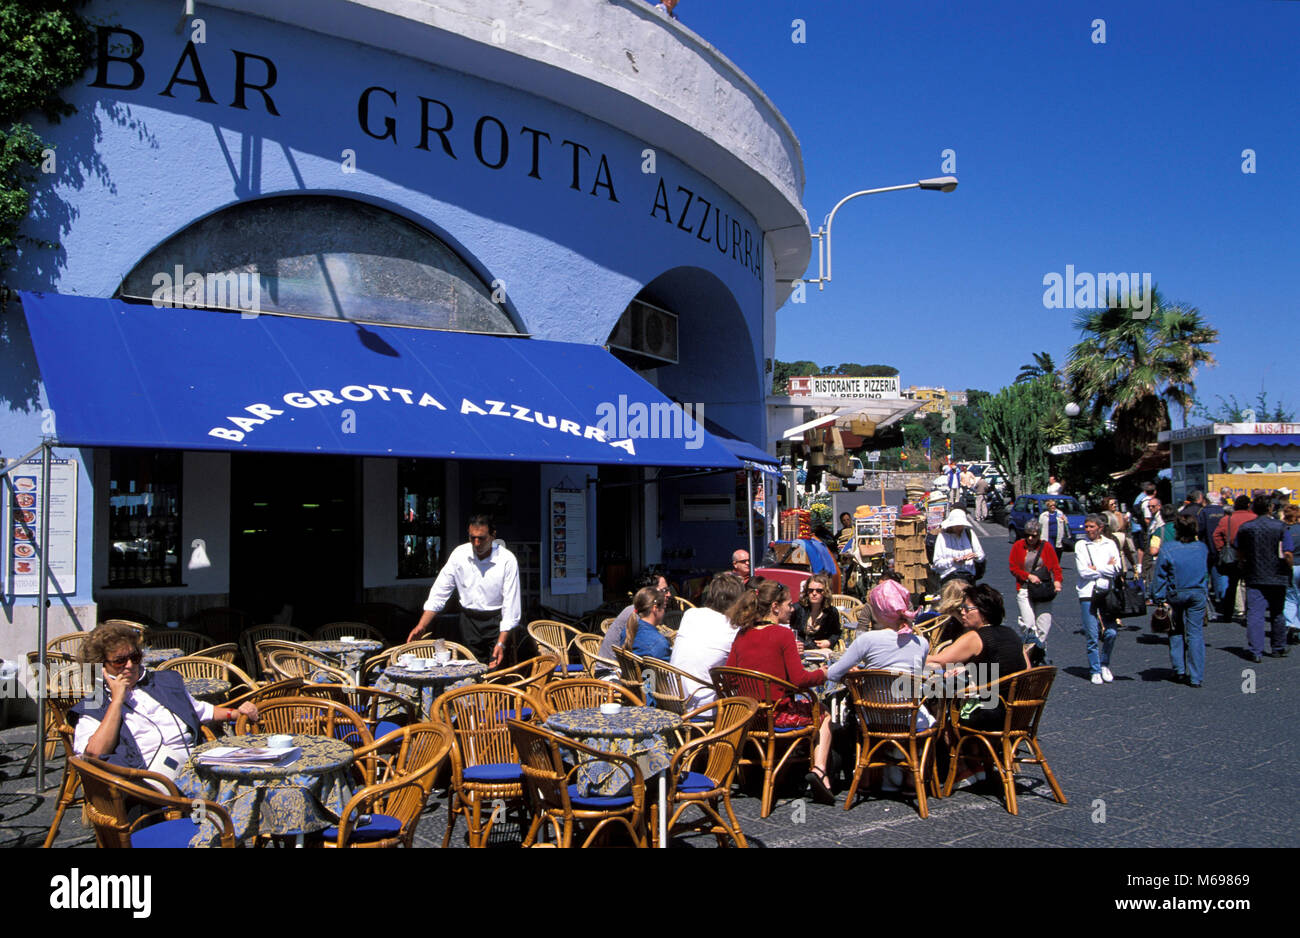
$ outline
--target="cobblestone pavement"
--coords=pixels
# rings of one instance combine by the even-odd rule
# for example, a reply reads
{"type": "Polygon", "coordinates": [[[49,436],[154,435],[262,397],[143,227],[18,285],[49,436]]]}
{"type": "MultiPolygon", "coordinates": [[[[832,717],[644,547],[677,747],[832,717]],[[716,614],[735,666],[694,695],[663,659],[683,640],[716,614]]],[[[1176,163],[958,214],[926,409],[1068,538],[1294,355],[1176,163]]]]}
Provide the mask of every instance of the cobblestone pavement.
{"type": "MultiPolygon", "coordinates": [[[[1036,767],[1026,767],[1019,779],[1019,817],[1005,812],[997,784],[955,792],[951,798],[930,800],[930,818],[919,819],[912,801],[877,794],[844,812],[842,792],[836,806],[820,806],[802,797],[802,772],[794,771],[770,818],[760,819],[754,789],[733,799],[744,831],[754,847],[901,846],[983,846],[1274,847],[1291,845],[1297,825],[1295,683],[1300,654],[1254,664],[1246,657],[1244,628],[1234,623],[1207,626],[1206,683],[1198,690],[1171,683],[1168,644],[1143,630],[1122,630],[1113,655],[1114,683],[1095,687],[1089,681],[1078,604],[1073,597],[1073,558],[1066,557],[1066,588],[1054,606],[1048,652],[1059,671],[1042,723],[1040,741],[1069,802],[1057,805],[1036,767]]],[[[56,786],[41,799],[32,794],[33,775],[17,776],[33,739],[32,726],[0,732],[0,846],[40,846],[53,814],[56,786]]],[[[1006,563],[1009,550],[1005,529],[985,523],[982,540],[989,557],[987,581],[1001,589],[1015,620],[1013,585],[1006,563]]],[[[441,845],[446,803],[433,800],[416,838],[421,846],[441,845]]],[[[58,846],[93,846],[93,839],[74,810],[62,825],[58,846]]],[[[493,839],[504,847],[518,842],[518,825],[507,823],[493,839]]],[[[712,836],[678,837],[677,846],[713,847],[712,836]]],[[[61,761],[49,769],[52,787],[61,778],[61,761]]],[[[463,845],[465,825],[459,822],[453,844],[463,845]]]]}

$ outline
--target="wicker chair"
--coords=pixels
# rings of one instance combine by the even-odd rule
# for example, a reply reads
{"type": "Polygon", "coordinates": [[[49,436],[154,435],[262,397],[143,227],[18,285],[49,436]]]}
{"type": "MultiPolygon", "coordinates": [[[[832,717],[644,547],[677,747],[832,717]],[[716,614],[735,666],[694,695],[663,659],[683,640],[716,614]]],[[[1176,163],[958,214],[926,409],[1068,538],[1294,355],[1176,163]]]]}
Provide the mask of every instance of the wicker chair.
{"type": "Polygon", "coordinates": [[[847,594],[833,593],[830,597],[830,603],[840,612],[842,617],[854,622],[863,603],[858,597],[847,594]]]}
{"type": "Polygon", "coordinates": [[[673,595],[669,601],[669,609],[681,612],[696,608],[695,604],[681,596],[673,595]]]}
{"type": "MultiPolygon", "coordinates": [[[[220,660],[233,664],[240,653],[238,647],[234,642],[214,645],[202,649],[202,656],[208,658],[220,660]]],[[[245,670],[248,664],[245,663],[245,670]]]]}
{"type": "Polygon", "coordinates": [[[482,808],[498,799],[519,804],[524,799],[523,774],[518,753],[511,740],[507,720],[530,709],[537,720],[550,716],[542,702],[528,693],[511,687],[475,685],[446,691],[432,705],[434,719],[453,728],[456,739],[452,752],[452,793],[449,803],[443,848],[449,847],[457,816],[464,813],[469,830],[469,847],[484,847],[498,817],[494,809],[483,825],[482,808]]]}
{"type": "Polygon", "coordinates": [[[544,653],[513,666],[486,673],[480,677],[480,683],[502,685],[535,692],[540,691],[553,676],[558,661],[552,654],[544,653]]]}
{"type": "Polygon", "coordinates": [[[1001,779],[1007,811],[1014,815],[1018,814],[1015,780],[1018,765],[1029,764],[1041,766],[1056,801],[1062,804],[1068,803],[1038,743],[1039,724],[1057,669],[1046,665],[1003,677],[986,690],[996,690],[1006,713],[999,729],[976,729],[961,722],[957,717],[960,699],[953,700],[949,720],[956,733],[957,743],[953,750],[944,789],[945,796],[951,793],[962,751],[970,744],[978,753],[979,745],[983,746],[1001,779]],[[1030,751],[1028,758],[1017,756],[1020,746],[1027,746],[1030,751]]]}
{"type": "MultiPolygon", "coordinates": [[[[91,672],[84,670],[83,665],[75,656],[66,653],[46,651],[47,668],[45,677],[48,697],[53,697],[57,688],[64,687],[68,689],[65,711],[89,693],[87,681],[91,672]]],[[[59,722],[52,708],[47,708],[43,735],[46,761],[55,758],[60,744],[59,722]]],[[[39,672],[40,652],[33,651],[26,654],[28,669],[35,687],[40,693],[40,676],[39,672]]],[[[38,742],[33,744],[20,774],[25,776],[36,756],[38,746],[42,743],[38,742]]]]}
{"type": "Polygon", "coordinates": [[[542,701],[551,712],[562,712],[577,709],[598,707],[604,703],[620,703],[630,706],[643,706],[644,702],[635,694],[616,684],[589,678],[577,678],[552,682],[541,690],[542,701]]]}
{"type": "Polygon", "coordinates": [[[47,652],[55,652],[75,657],[79,654],[82,644],[89,638],[90,632],[76,631],[55,638],[48,641],[46,646],[47,652]]]}
{"type": "Polygon", "coordinates": [[[625,755],[598,750],[547,730],[512,719],[507,724],[512,741],[519,754],[524,782],[532,812],[532,821],[523,842],[524,847],[534,846],[543,823],[550,823],[558,848],[572,847],[575,824],[593,825],[580,846],[589,847],[611,827],[623,828],[638,848],[648,846],[645,818],[645,781],[635,760],[625,755]],[[573,778],[584,763],[598,761],[620,767],[630,780],[629,792],[623,796],[583,796],[573,778]],[[566,766],[563,755],[570,754],[578,760],[576,766],[566,766]]]}
{"type": "Polygon", "coordinates": [[[284,680],[262,685],[253,690],[232,697],[223,703],[223,707],[234,709],[246,701],[250,701],[260,706],[263,701],[273,700],[288,697],[295,697],[299,695],[306,682],[300,678],[289,680],[284,680]]]}
{"type": "Polygon", "coordinates": [[[143,640],[145,644],[154,647],[180,648],[186,656],[200,654],[207,648],[214,644],[208,636],[193,631],[180,629],[163,629],[161,630],[148,630],[143,633],[143,640]]]}
{"type": "MultiPolygon", "coordinates": [[[[751,722],[759,710],[758,701],[743,696],[717,700],[687,714],[687,723],[712,719],[713,729],[706,734],[688,742],[677,751],[665,775],[667,782],[666,800],[670,813],[666,827],[670,841],[683,813],[690,807],[697,807],[704,813],[707,829],[717,837],[719,846],[725,846],[728,836],[738,847],[745,848],[747,844],[731,805],[730,792],[736,769],[739,764],[751,722]],[[725,809],[726,819],[718,811],[719,799],[725,809]]],[[[652,808],[651,831],[658,832],[658,807],[656,803],[652,808]]]]}
{"type": "Polygon", "coordinates": [[[265,624],[246,629],[239,636],[239,644],[248,668],[266,674],[264,666],[265,662],[258,652],[257,645],[263,641],[274,641],[300,644],[311,639],[307,632],[291,626],[276,624],[265,624]]]}
{"type": "Polygon", "coordinates": [[[615,646],[613,650],[618,666],[619,680],[623,687],[639,695],[644,694],[644,682],[643,661],[641,657],[621,646],[615,646]]]}
{"type": "Polygon", "coordinates": [[[70,708],[90,693],[80,678],[70,680],[57,678],[50,683],[50,692],[46,700],[47,720],[51,722],[65,754],[64,773],[61,783],[55,814],[43,845],[44,849],[51,847],[56,837],[67,809],[77,802],[77,790],[82,787],[80,777],[71,760],[75,756],[74,743],[74,729],[69,719],[70,708]]]}
{"type": "Polygon", "coordinates": [[[414,835],[439,770],[448,758],[454,743],[454,736],[449,728],[441,724],[425,722],[400,728],[375,743],[375,747],[396,748],[397,752],[387,765],[386,776],[359,790],[351,797],[341,813],[340,824],[323,830],[324,846],[338,848],[361,848],[412,847],[414,835]]]}
{"type": "Polygon", "coordinates": [[[585,667],[580,663],[573,663],[573,642],[584,633],[573,626],[553,620],[535,620],[527,625],[528,634],[532,637],[540,652],[553,654],[559,661],[556,671],[561,674],[570,674],[583,671],[585,667]]]}
{"type": "Polygon", "coordinates": [[[761,818],[769,817],[773,807],[775,783],[780,774],[802,748],[806,750],[801,757],[810,761],[822,718],[820,701],[812,694],[812,720],[809,726],[778,729],[775,724],[777,703],[802,691],[793,684],[768,674],[739,668],[717,667],[709,671],[719,698],[748,697],[758,700],[758,710],[751,723],[748,740],[758,757],[756,763],[746,760],[742,764],[758,764],[763,772],[761,818]]]}
{"type": "Polygon", "coordinates": [[[283,676],[277,673],[271,665],[270,656],[273,651],[291,651],[325,665],[329,664],[325,657],[314,652],[306,646],[298,642],[275,639],[263,639],[256,643],[254,651],[257,663],[255,670],[262,680],[276,680],[283,676]]]}
{"type": "Polygon", "coordinates": [[[143,635],[150,631],[174,631],[169,629],[160,629],[133,617],[131,618],[111,618],[101,619],[100,625],[112,625],[125,626],[134,630],[139,634],[143,635]]]}
{"type": "MultiPolygon", "coordinates": [[[[290,649],[276,649],[265,653],[267,663],[272,674],[278,679],[287,679],[300,677],[310,683],[323,683],[349,685],[354,683],[353,676],[348,672],[325,663],[316,657],[290,649]]],[[[260,653],[268,643],[263,642],[258,644],[260,653]]]]}
{"type": "Polygon", "coordinates": [[[609,617],[601,620],[599,624],[600,631],[602,635],[607,634],[608,631],[611,625],[616,621],[617,617],[609,617]]]}
{"type": "Polygon", "coordinates": [[[236,722],[235,735],[243,735],[250,732],[294,735],[325,736],[345,741],[355,748],[369,746],[375,742],[373,736],[362,718],[349,708],[332,700],[299,696],[277,698],[258,703],[258,718],[254,722],[245,714],[240,714],[236,722]]]}
{"type": "Polygon", "coordinates": [[[912,776],[920,818],[928,818],[927,783],[936,798],[940,794],[935,776],[931,749],[940,729],[937,723],[918,733],[917,722],[922,702],[921,682],[910,675],[881,670],[853,670],[846,675],[845,679],[858,719],[860,738],[856,767],[844,804],[844,810],[851,809],[864,773],[897,764],[883,755],[895,754],[901,758],[899,766],[912,776]],[[908,690],[907,695],[900,694],[900,684],[908,690]]]}
{"type": "Polygon", "coordinates": [[[603,640],[600,635],[590,634],[583,634],[574,639],[573,646],[578,652],[583,664],[585,673],[587,677],[597,678],[602,674],[616,674],[620,671],[617,661],[599,655],[600,646],[603,640]]]}
{"type": "Polygon", "coordinates": [[[177,670],[186,678],[196,678],[213,679],[229,681],[231,685],[230,695],[234,695],[254,690],[258,687],[258,683],[250,676],[232,663],[202,655],[191,655],[169,660],[157,666],[157,670],[177,670]]]}
{"type": "Polygon", "coordinates": [[[219,826],[221,847],[235,847],[233,823],[225,808],[214,802],[183,797],[171,780],[157,773],[115,766],[97,759],[72,757],[69,762],[81,779],[85,794],[87,818],[94,827],[97,843],[102,848],[185,847],[199,828],[191,815],[206,817],[219,826]],[[128,820],[134,806],[140,803],[159,806],[156,810],[133,821],[128,820]],[[167,819],[149,826],[142,826],[142,822],[160,813],[167,819]],[[152,785],[160,785],[166,793],[161,792],[152,785]]]}
{"type": "MultiPolygon", "coordinates": [[[[300,696],[319,697],[332,700],[348,708],[361,717],[374,738],[377,748],[381,739],[405,727],[419,722],[420,707],[417,702],[396,693],[375,688],[335,684],[306,685],[300,692],[300,696]]],[[[364,785],[384,778],[375,775],[373,765],[361,765],[361,751],[358,749],[357,757],[364,785]]]]}
{"type": "Polygon", "coordinates": [[[692,692],[687,690],[685,682],[690,681],[697,684],[710,685],[710,681],[694,676],[662,660],[648,657],[641,659],[643,672],[649,675],[650,694],[655,707],[683,716],[687,713],[692,692]]]}
{"type": "Polygon", "coordinates": [[[389,643],[383,634],[375,627],[363,622],[345,621],[340,621],[324,625],[313,632],[313,640],[322,641],[337,641],[346,636],[350,636],[378,641],[385,645],[389,643]]]}

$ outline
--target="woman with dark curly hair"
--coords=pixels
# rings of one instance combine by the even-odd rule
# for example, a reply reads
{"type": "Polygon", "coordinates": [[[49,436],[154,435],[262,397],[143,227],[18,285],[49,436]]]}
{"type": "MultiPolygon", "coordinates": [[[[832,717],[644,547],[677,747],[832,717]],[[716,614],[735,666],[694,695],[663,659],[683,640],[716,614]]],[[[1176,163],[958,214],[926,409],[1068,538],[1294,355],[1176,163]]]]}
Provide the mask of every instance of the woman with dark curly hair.
{"type": "Polygon", "coordinates": [[[102,666],[107,701],[100,695],[77,704],[70,713],[75,721],[74,751],[122,766],[155,771],[174,778],[199,736],[201,723],[233,721],[241,712],[256,720],[258,708],[248,701],[236,710],[196,701],[185,689],[183,676],[177,671],[150,671],[142,667],[142,651],[139,633],[127,625],[105,624],[95,629],[81,647],[81,659],[88,663],[102,666]]]}

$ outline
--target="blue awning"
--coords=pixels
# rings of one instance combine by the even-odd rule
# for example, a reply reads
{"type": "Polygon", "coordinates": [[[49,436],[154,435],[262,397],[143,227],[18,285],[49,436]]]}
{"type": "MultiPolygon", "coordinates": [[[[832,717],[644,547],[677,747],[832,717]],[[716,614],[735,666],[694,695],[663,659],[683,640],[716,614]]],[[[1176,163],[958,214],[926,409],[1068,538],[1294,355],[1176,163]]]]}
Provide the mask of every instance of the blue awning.
{"type": "Polygon", "coordinates": [[[1230,434],[1222,437],[1220,444],[1221,449],[1240,447],[1267,446],[1300,446],[1300,435],[1294,434],[1230,434]]]}
{"type": "Polygon", "coordinates": [[[162,308],[107,299],[24,292],[23,304],[60,445],[336,454],[740,469],[738,459],[655,389],[599,346],[268,315],[252,316],[198,309],[162,308]],[[648,418],[640,423],[626,419],[629,409],[648,418]],[[632,425],[645,430],[622,439],[632,425]]]}

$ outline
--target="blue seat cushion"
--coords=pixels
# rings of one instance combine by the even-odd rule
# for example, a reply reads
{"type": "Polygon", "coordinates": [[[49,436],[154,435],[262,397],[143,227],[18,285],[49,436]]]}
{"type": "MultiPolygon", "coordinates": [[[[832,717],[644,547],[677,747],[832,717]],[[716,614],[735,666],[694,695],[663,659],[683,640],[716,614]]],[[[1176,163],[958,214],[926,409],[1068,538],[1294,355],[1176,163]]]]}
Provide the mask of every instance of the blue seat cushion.
{"type": "Polygon", "coordinates": [[[375,727],[373,734],[375,739],[377,740],[390,733],[402,728],[402,726],[394,722],[386,720],[380,720],[375,727]]]}
{"type": "MultiPolygon", "coordinates": [[[[351,839],[357,841],[373,841],[397,836],[401,830],[401,821],[395,817],[383,814],[373,814],[366,823],[357,825],[352,831],[351,839]]],[[[322,836],[328,841],[336,841],[339,834],[339,827],[331,826],[322,831],[322,836]]]]}
{"type": "Polygon", "coordinates": [[[497,720],[512,719],[518,719],[522,721],[527,721],[531,719],[534,713],[533,707],[524,707],[520,713],[522,715],[516,716],[517,711],[514,708],[499,712],[496,716],[497,720]]]}
{"type": "Polygon", "coordinates": [[[572,806],[579,809],[592,810],[608,810],[628,807],[632,805],[634,800],[631,795],[609,796],[585,796],[580,793],[579,787],[574,783],[567,787],[572,806]]]}
{"type": "Polygon", "coordinates": [[[582,664],[569,664],[567,665],[558,665],[555,669],[555,673],[568,673],[581,672],[585,670],[585,666],[582,664]]]}
{"type": "Polygon", "coordinates": [[[801,731],[809,729],[809,725],[803,725],[805,726],[782,727],[775,727],[775,732],[779,734],[782,733],[787,733],[801,731]]]}
{"type": "Polygon", "coordinates": [[[691,771],[683,774],[678,781],[677,790],[684,793],[700,792],[716,789],[718,786],[714,781],[703,774],[691,771]]]}
{"type": "Polygon", "coordinates": [[[164,821],[138,830],[131,835],[131,844],[133,848],[187,848],[191,839],[200,829],[191,818],[184,817],[177,819],[164,821]]]}
{"type": "Polygon", "coordinates": [[[523,775],[521,765],[517,763],[493,763],[466,767],[463,771],[463,778],[467,781],[489,783],[522,782],[523,775]]]}

